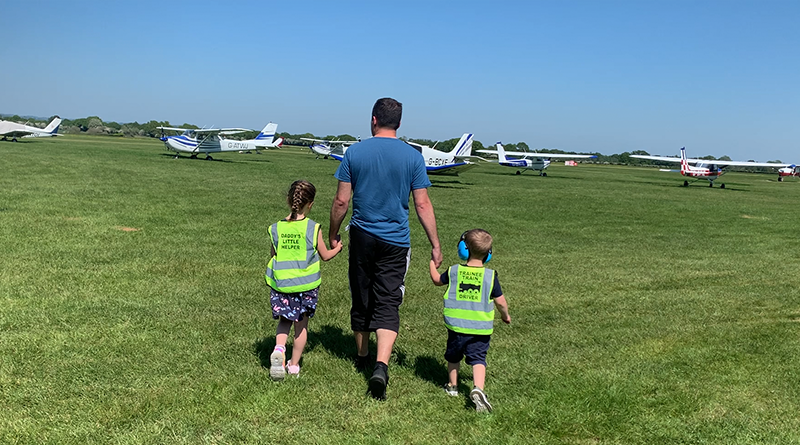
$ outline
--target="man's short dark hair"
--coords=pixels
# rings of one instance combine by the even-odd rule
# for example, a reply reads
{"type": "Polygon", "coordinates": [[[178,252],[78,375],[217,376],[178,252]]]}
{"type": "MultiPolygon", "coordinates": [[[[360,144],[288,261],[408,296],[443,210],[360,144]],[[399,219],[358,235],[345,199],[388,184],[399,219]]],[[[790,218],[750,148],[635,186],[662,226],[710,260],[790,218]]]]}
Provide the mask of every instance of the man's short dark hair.
{"type": "Polygon", "coordinates": [[[372,116],[376,118],[378,128],[388,128],[396,131],[399,128],[402,115],[402,104],[396,100],[391,98],[381,98],[376,101],[372,111],[372,116]]]}

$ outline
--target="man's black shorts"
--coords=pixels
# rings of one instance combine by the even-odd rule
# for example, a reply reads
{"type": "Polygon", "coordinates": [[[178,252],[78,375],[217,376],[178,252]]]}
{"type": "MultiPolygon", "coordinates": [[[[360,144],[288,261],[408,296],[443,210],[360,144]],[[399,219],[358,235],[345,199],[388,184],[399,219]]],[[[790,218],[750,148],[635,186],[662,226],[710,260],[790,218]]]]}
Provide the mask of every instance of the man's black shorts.
{"type": "Polygon", "coordinates": [[[349,249],[349,280],[352,300],[351,313],[351,327],[353,331],[371,332],[381,328],[399,332],[399,307],[402,303],[404,292],[404,282],[410,259],[410,248],[395,246],[374,238],[363,231],[351,226],[349,249]]]}

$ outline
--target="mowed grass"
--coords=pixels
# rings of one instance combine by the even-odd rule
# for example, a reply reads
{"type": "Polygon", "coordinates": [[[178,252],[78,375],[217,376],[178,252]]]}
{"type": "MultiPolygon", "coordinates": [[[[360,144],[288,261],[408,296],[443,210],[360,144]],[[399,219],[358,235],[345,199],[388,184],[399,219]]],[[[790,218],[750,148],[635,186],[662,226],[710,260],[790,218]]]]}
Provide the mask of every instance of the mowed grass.
{"type": "MultiPolygon", "coordinates": [[[[777,182],[777,175],[728,173],[724,190],[699,182],[684,189],[680,175],[633,167],[552,165],[546,178],[485,164],[457,177],[431,177],[433,201],[447,265],[457,262],[455,245],[463,230],[482,226],[495,236],[493,267],[497,270],[514,319],[510,327],[497,322],[488,359],[487,391],[496,411],[478,416],[465,397],[450,398],[440,389],[446,379],[441,299],[444,289],[433,287],[428,276],[429,245],[421,227],[412,214],[412,255],[400,334],[390,366],[389,400],[382,403],[365,397],[367,375],[353,369],[346,252],[322,266],[323,280],[317,316],[312,319],[301,377],[274,384],[265,369],[275,338],[263,273],[269,254],[266,226],[286,215],[285,193],[292,180],[304,178],[317,185],[317,200],[311,215],[327,229],[337,164],[292,147],[256,154],[214,154],[216,161],[172,159],[157,140],[71,137],[0,144],[3,167],[0,186],[0,443],[60,444],[329,443],[564,443],[569,444],[800,443],[800,247],[797,206],[800,182],[777,182]]],[[[465,396],[471,387],[471,371],[464,366],[460,389],[465,396]]]]}

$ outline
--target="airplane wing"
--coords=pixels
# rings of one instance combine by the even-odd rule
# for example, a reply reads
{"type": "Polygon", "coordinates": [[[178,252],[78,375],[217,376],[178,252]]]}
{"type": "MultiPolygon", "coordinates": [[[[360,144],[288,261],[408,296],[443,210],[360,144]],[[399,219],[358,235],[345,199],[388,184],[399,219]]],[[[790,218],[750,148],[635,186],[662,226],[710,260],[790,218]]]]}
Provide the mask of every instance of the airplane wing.
{"type": "Polygon", "coordinates": [[[743,161],[732,161],[710,160],[687,160],[690,162],[694,161],[713,164],[721,166],[738,166],[761,167],[770,167],[779,168],[788,167],[792,164],[766,163],[743,161]]]}
{"type": "Polygon", "coordinates": [[[554,158],[574,159],[587,158],[597,158],[596,155],[563,154],[545,153],[529,152],[507,151],[504,153],[516,156],[525,157],[531,157],[554,158]]]}
{"type": "MultiPolygon", "coordinates": [[[[653,160],[668,162],[673,162],[680,163],[682,158],[676,157],[651,156],[647,155],[630,155],[630,157],[635,158],[653,160]]],[[[699,160],[691,160],[687,159],[687,162],[691,162],[693,161],[697,162],[699,160]]]]}
{"type": "Polygon", "coordinates": [[[191,130],[198,131],[194,129],[185,128],[169,127],[156,127],[157,129],[164,130],[177,131],[181,132],[191,130]]]}
{"type": "MultiPolygon", "coordinates": [[[[505,151],[505,155],[510,155],[517,156],[522,158],[529,157],[556,158],[574,159],[585,158],[597,158],[597,155],[588,155],[566,154],[539,153],[535,152],[527,152],[509,151],[505,151]]],[[[477,150],[477,152],[482,153],[498,155],[498,150],[477,150]]]]}
{"type": "MultiPolygon", "coordinates": [[[[757,167],[772,167],[777,168],[788,167],[792,164],[764,163],[744,161],[734,161],[710,160],[691,158],[687,158],[686,161],[691,164],[703,163],[706,164],[714,164],[720,166],[734,166],[757,167]]],[[[635,158],[680,163],[681,159],[677,157],[649,156],[647,155],[630,155],[630,157],[635,158]]]]}

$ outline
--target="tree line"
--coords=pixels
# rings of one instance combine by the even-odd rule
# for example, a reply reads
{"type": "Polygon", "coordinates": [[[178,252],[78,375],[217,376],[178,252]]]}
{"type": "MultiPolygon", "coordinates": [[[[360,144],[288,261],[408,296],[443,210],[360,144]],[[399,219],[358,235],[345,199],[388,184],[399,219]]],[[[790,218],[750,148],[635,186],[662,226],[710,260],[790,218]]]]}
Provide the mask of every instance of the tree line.
{"type": "MultiPolygon", "coordinates": [[[[176,126],[167,121],[152,120],[145,123],[134,122],[130,123],[105,122],[97,116],[76,119],[63,119],[58,132],[64,134],[77,134],[100,135],[123,137],[147,137],[158,138],[162,136],[162,131],[156,127],[174,127],[200,129],[196,125],[185,123],[176,126]]],[[[593,164],[624,165],[677,168],[675,163],[661,161],[632,158],[631,155],[650,155],[645,150],[637,150],[617,154],[605,155],[598,152],[589,152],[583,153],[563,151],[558,149],[531,149],[527,143],[522,142],[503,144],[506,151],[532,152],[560,154],[585,154],[598,156],[596,158],[575,160],[580,163],[593,164]]],[[[276,137],[282,137],[286,145],[308,146],[313,143],[302,139],[316,139],[350,141],[355,141],[359,139],[349,134],[318,136],[311,133],[295,134],[280,132],[276,137]]],[[[401,136],[402,140],[429,146],[445,152],[452,150],[461,137],[440,141],[412,138],[401,136]]],[[[0,115],[5,120],[44,128],[56,115],[43,120],[33,118],[27,118],[16,115],[0,115]]],[[[773,169],[765,167],[731,167],[725,169],[732,171],[740,171],[773,173],[773,169]]],[[[256,138],[259,131],[249,131],[232,136],[233,138],[243,140],[256,138]]],[[[697,158],[712,162],[716,160],[727,161],[732,159],[726,155],[718,158],[709,155],[697,158]]],[[[479,141],[473,140],[473,152],[487,148],[479,141]]],[[[773,160],[766,163],[783,163],[779,160],[773,160]]],[[[494,149],[491,144],[488,149],[494,149]]]]}

